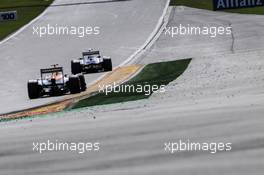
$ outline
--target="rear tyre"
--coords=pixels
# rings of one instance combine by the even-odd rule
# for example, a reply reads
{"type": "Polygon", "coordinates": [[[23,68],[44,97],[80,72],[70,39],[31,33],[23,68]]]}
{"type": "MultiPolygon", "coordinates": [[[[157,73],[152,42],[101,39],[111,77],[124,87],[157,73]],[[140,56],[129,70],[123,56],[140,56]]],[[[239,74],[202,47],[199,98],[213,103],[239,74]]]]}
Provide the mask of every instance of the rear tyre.
{"type": "Polygon", "coordinates": [[[27,86],[28,88],[28,95],[29,99],[36,99],[40,97],[41,87],[39,86],[37,80],[35,83],[35,81],[33,82],[28,82],[27,86]]]}
{"type": "Polygon", "coordinates": [[[71,61],[71,68],[72,74],[76,75],[77,74],[81,73],[82,72],[81,67],[81,65],[79,61],[75,60],[71,61]]]}
{"type": "Polygon", "coordinates": [[[103,61],[103,65],[104,71],[112,71],[112,63],[111,59],[105,59],[104,57],[103,61]]]}
{"type": "Polygon", "coordinates": [[[87,89],[84,75],[82,74],[81,74],[77,77],[79,77],[81,87],[81,91],[85,91],[87,89]]]}
{"type": "Polygon", "coordinates": [[[80,80],[78,76],[72,76],[70,77],[69,78],[69,89],[71,94],[76,94],[81,92],[81,87],[80,80]]]}

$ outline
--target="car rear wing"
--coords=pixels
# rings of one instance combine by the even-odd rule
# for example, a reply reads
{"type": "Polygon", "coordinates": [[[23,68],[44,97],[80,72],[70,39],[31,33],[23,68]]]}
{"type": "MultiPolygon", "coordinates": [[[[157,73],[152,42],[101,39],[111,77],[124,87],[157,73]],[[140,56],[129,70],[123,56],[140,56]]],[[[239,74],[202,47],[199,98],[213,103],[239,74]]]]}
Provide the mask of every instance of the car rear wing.
{"type": "Polygon", "coordinates": [[[56,67],[54,68],[42,69],[40,70],[41,74],[49,73],[62,72],[63,72],[63,68],[61,67],[56,67]]]}
{"type": "Polygon", "coordinates": [[[101,53],[98,51],[90,51],[86,52],[83,52],[82,54],[83,56],[90,55],[99,55],[101,53]]]}

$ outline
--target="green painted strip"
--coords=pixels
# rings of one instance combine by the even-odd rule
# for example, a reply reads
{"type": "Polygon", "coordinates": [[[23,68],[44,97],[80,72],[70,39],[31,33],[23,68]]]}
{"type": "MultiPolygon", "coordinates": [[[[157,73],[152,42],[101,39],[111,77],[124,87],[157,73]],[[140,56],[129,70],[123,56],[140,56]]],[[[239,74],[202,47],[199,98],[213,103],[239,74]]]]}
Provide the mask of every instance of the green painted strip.
{"type": "Polygon", "coordinates": [[[112,89],[117,91],[115,92],[109,92],[106,96],[106,92],[101,92],[89,98],[80,101],[71,108],[74,109],[91,106],[100,105],[104,105],[108,104],[119,103],[144,99],[149,98],[153,92],[153,91],[165,89],[167,84],[176,79],[184,72],[190,63],[191,59],[186,59],[182,60],[172,61],[167,62],[155,63],[145,66],[143,70],[133,78],[125,83],[112,89]]]}

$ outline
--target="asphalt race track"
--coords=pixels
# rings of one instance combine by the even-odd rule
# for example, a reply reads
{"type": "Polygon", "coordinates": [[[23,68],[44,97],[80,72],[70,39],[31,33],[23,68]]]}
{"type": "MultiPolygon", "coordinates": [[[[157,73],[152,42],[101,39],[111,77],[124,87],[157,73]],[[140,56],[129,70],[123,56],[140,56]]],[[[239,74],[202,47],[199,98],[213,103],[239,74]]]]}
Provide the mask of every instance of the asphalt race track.
{"type": "MultiPolygon", "coordinates": [[[[2,77],[0,81],[1,86],[0,91],[0,113],[5,113],[19,110],[37,106],[58,100],[64,97],[54,98],[47,98],[30,101],[27,96],[27,89],[26,84],[29,79],[34,79],[39,78],[39,69],[48,67],[52,64],[59,64],[64,67],[66,73],[70,73],[70,60],[79,58],[82,52],[90,48],[100,49],[103,55],[112,57],[113,61],[113,66],[117,66],[123,62],[139,48],[147,39],[156,26],[166,4],[165,0],[136,0],[118,1],[70,0],[56,0],[54,4],[47,9],[46,13],[20,33],[6,42],[0,45],[0,61],[1,59],[0,69],[2,77]],[[75,35],[58,35],[40,36],[34,33],[33,27],[47,26],[49,24],[50,26],[85,27],[100,27],[100,35],[87,35],[82,38],[75,35]]],[[[95,74],[86,76],[88,84],[97,78],[102,74],[95,74]]]]}
{"type": "Polygon", "coordinates": [[[147,63],[188,58],[194,58],[185,73],[167,86],[164,94],[153,94],[150,99],[106,106],[97,106],[42,116],[35,118],[9,122],[0,124],[0,174],[6,175],[13,174],[25,174],[29,175],[42,174],[62,175],[83,174],[102,175],[109,174],[122,175],[127,174],[162,175],[160,174],[201,175],[262,175],[264,170],[264,133],[263,129],[264,99],[264,73],[263,44],[264,40],[263,25],[264,17],[256,15],[242,15],[230,13],[208,11],[184,7],[174,7],[171,12],[167,27],[176,26],[180,24],[213,25],[233,26],[233,36],[224,36],[213,39],[202,36],[194,36],[171,38],[162,33],[145,55],[137,60],[138,63],[147,63]],[[232,142],[232,150],[220,152],[214,154],[202,151],[185,151],[172,154],[164,150],[164,143],[175,142],[181,139],[196,142],[232,142]],[[100,151],[79,154],[74,152],[57,151],[46,151],[41,154],[33,150],[32,142],[47,142],[47,140],[65,142],[100,142],[100,151]]]}

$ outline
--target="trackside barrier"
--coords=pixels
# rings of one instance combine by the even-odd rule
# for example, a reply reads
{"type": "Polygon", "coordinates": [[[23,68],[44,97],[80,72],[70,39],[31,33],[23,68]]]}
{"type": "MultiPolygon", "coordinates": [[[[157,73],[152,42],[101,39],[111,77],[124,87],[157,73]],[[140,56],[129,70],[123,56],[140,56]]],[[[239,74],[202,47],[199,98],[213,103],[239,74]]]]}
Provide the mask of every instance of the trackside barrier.
{"type": "Polygon", "coordinates": [[[0,12],[0,22],[8,21],[12,21],[17,20],[17,11],[7,11],[5,12],[0,12]]]}

